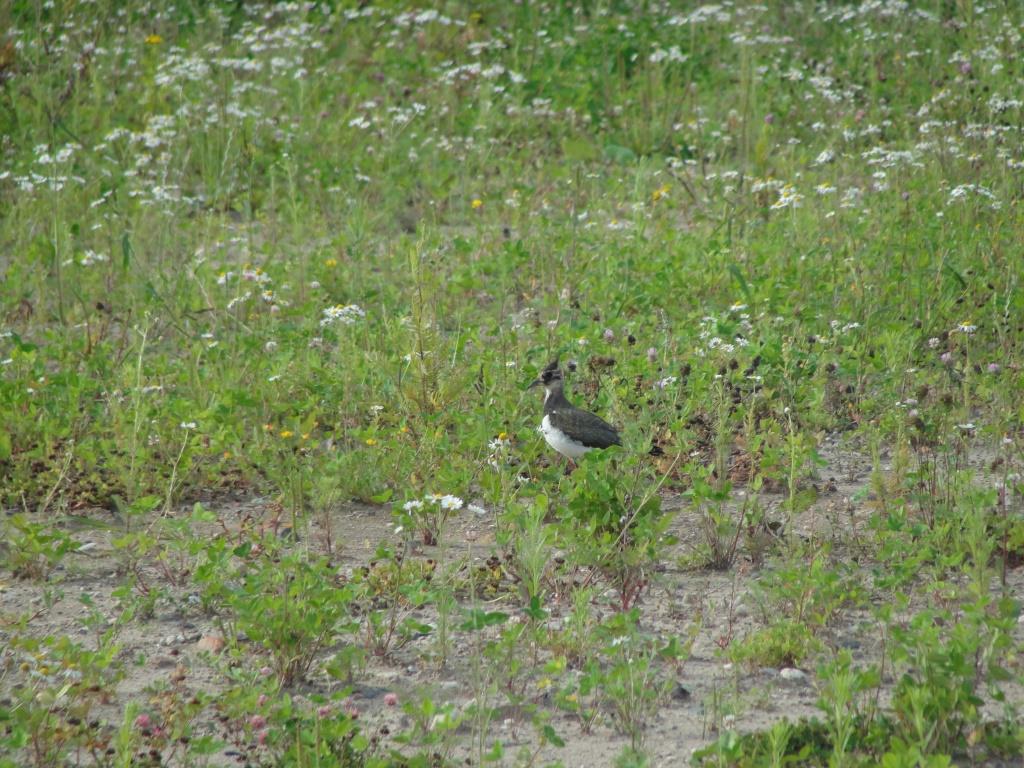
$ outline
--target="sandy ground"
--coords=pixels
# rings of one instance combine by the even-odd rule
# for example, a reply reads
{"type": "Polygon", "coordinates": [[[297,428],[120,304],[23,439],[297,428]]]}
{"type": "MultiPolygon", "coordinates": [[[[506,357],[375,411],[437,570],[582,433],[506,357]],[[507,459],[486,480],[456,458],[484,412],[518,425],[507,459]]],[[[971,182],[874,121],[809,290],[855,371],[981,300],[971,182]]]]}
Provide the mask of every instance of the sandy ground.
{"type": "MultiPolygon", "coordinates": [[[[760,626],[750,589],[761,565],[745,551],[729,571],[717,572],[685,567],[701,538],[698,515],[681,496],[667,494],[662,506],[676,511],[673,529],[680,542],[655,575],[641,603],[644,629],[685,639],[689,627],[701,622],[689,658],[679,667],[676,686],[647,729],[645,745],[656,767],[686,764],[693,750],[715,739],[722,724],[745,731],[763,728],[780,719],[815,715],[818,692],[813,668],[798,670],[756,669],[728,664],[721,647],[760,626]]],[[[171,590],[172,599],[160,601],[151,620],[133,620],[120,632],[119,641],[127,673],[102,715],[116,726],[124,700],[150,702],[155,685],[174,679],[185,690],[218,691],[226,684],[220,661],[203,649],[203,639],[217,635],[216,623],[195,606],[187,583],[171,590]]],[[[478,639],[457,635],[445,668],[432,661],[435,639],[429,635],[413,641],[385,658],[369,658],[350,697],[370,733],[386,727],[392,736],[410,727],[400,707],[386,708],[383,694],[394,691],[403,701],[415,692],[429,691],[437,704],[451,702],[461,709],[475,697],[469,658],[478,639]]],[[[79,541],[93,544],[85,553],[68,556],[49,581],[64,594],[29,624],[29,631],[36,636],[65,635],[89,645],[95,634],[81,624],[89,610],[80,601],[84,594],[108,618],[116,615],[117,599],[111,594],[120,583],[110,536],[86,524],[85,517],[62,522],[79,541]]],[[[851,560],[873,509],[866,488],[871,460],[828,439],[820,451],[828,464],[818,471],[819,500],[794,521],[796,534],[832,542],[832,557],[851,560]]],[[[545,764],[557,760],[567,766],[608,766],[629,740],[605,718],[584,734],[577,719],[550,706],[552,726],[567,744],[562,749],[548,745],[538,751],[538,740],[528,718],[506,705],[491,726],[491,736],[505,743],[506,764],[545,764]]],[[[346,504],[329,517],[335,548],[332,560],[342,571],[368,564],[381,540],[394,540],[392,517],[386,507],[346,504]]],[[[483,563],[495,551],[493,519],[465,514],[453,521],[444,551],[425,547],[418,556],[483,563]]],[[[857,663],[877,662],[881,631],[868,609],[849,609],[822,635],[828,646],[849,649],[857,663]]],[[[3,612],[8,617],[42,607],[44,584],[16,579],[1,573],[3,612]]],[[[274,506],[266,499],[248,498],[208,505],[230,529],[246,518],[270,519],[274,506]]],[[[311,521],[297,544],[318,551],[324,549],[326,519],[311,521]]],[[[338,684],[317,676],[295,689],[297,695],[328,692],[338,684]]],[[[761,496],[769,518],[784,519],[782,493],[761,496]]],[[[462,726],[452,756],[475,763],[467,747],[472,734],[462,726]]],[[[592,607],[596,616],[609,616],[616,608],[611,591],[597,597],[592,607]]],[[[228,747],[210,760],[210,765],[244,765],[241,756],[228,747]]],[[[567,600],[549,604],[551,626],[558,627],[570,607],[567,600]]],[[[1024,595],[1024,567],[1009,572],[1011,594],[1024,595]]],[[[195,731],[223,736],[215,719],[200,717],[195,731]]],[[[541,706],[551,705],[550,694],[534,688],[529,698],[541,706]]],[[[486,607],[517,614],[514,600],[486,607]]],[[[111,513],[97,510],[88,516],[110,526],[111,513]]],[[[417,615],[429,624],[437,618],[430,608],[417,615]]],[[[1010,690],[1017,703],[1024,704],[1024,693],[1018,687],[1010,690]]],[[[1024,642],[1024,627],[1018,625],[1017,642],[1024,642]]],[[[491,702],[502,705],[500,693],[491,702]]]]}

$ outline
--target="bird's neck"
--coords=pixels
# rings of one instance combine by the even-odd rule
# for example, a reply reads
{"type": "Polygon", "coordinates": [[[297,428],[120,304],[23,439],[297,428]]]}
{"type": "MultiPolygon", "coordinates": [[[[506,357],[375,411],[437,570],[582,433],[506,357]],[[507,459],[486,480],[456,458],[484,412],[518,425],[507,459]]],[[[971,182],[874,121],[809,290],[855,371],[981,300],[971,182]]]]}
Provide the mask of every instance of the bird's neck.
{"type": "Polygon", "coordinates": [[[549,413],[554,410],[566,407],[570,405],[564,394],[563,385],[561,381],[547,386],[545,390],[545,396],[544,407],[545,413],[549,413]]]}

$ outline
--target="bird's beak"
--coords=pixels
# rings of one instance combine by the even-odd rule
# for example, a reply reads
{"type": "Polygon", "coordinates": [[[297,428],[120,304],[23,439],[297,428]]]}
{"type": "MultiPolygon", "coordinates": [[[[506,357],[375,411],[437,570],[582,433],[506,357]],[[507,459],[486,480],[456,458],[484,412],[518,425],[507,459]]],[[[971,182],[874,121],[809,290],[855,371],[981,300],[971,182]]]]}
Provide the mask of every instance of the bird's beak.
{"type": "Polygon", "coordinates": [[[543,384],[543,382],[541,379],[537,379],[532,382],[532,383],[528,385],[527,389],[529,390],[534,388],[543,384]]]}

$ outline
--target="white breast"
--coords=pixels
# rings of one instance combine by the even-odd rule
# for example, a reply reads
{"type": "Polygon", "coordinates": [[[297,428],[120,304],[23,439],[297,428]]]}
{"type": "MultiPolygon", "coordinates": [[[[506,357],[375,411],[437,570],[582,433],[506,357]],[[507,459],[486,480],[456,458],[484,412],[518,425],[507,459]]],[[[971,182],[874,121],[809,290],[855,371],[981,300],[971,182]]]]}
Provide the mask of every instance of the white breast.
{"type": "Polygon", "coordinates": [[[579,442],[570,438],[550,422],[549,415],[544,415],[540,429],[547,443],[559,453],[573,460],[577,459],[591,449],[579,442]]]}

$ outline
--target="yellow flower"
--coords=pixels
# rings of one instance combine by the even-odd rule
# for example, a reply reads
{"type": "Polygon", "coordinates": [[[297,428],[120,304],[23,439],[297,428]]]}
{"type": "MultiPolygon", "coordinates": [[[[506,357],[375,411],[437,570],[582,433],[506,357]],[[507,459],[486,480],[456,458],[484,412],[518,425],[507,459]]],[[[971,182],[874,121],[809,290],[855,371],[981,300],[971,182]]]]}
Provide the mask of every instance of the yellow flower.
{"type": "Polygon", "coordinates": [[[294,433],[290,430],[282,430],[279,434],[281,438],[285,438],[286,439],[292,437],[294,433]]]}
{"type": "Polygon", "coordinates": [[[652,201],[655,202],[668,195],[670,188],[669,184],[665,184],[652,192],[652,201]]]}
{"type": "Polygon", "coordinates": [[[538,681],[537,685],[538,689],[542,690],[546,690],[547,688],[551,687],[552,683],[551,678],[545,677],[538,681]]]}
{"type": "Polygon", "coordinates": [[[325,260],[324,265],[329,268],[333,268],[337,266],[337,260],[334,258],[329,258],[325,260]]]}
{"type": "Polygon", "coordinates": [[[499,441],[500,440],[505,440],[509,437],[508,436],[506,432],[500,432],[498,436],[499,441]]]}
{"type": "Polygon", "coordinates": [[[377,444],[377,440],[373,438],[368,438],[364,441],[366,445],[371,447],[377,444]]]}
{"type": "Polygon", "coordinates": [[[472,199],[471,205],[472,209],[477,210],[483,207],[484,204],[482,200],[478,198],[472,199]]]}
{"type": "Polygon", "coordinates": [[[156,33],[148,35],[145,39],[145,43],[149,45],[160,45],[163,41],[163,37],[156,33]]]}

